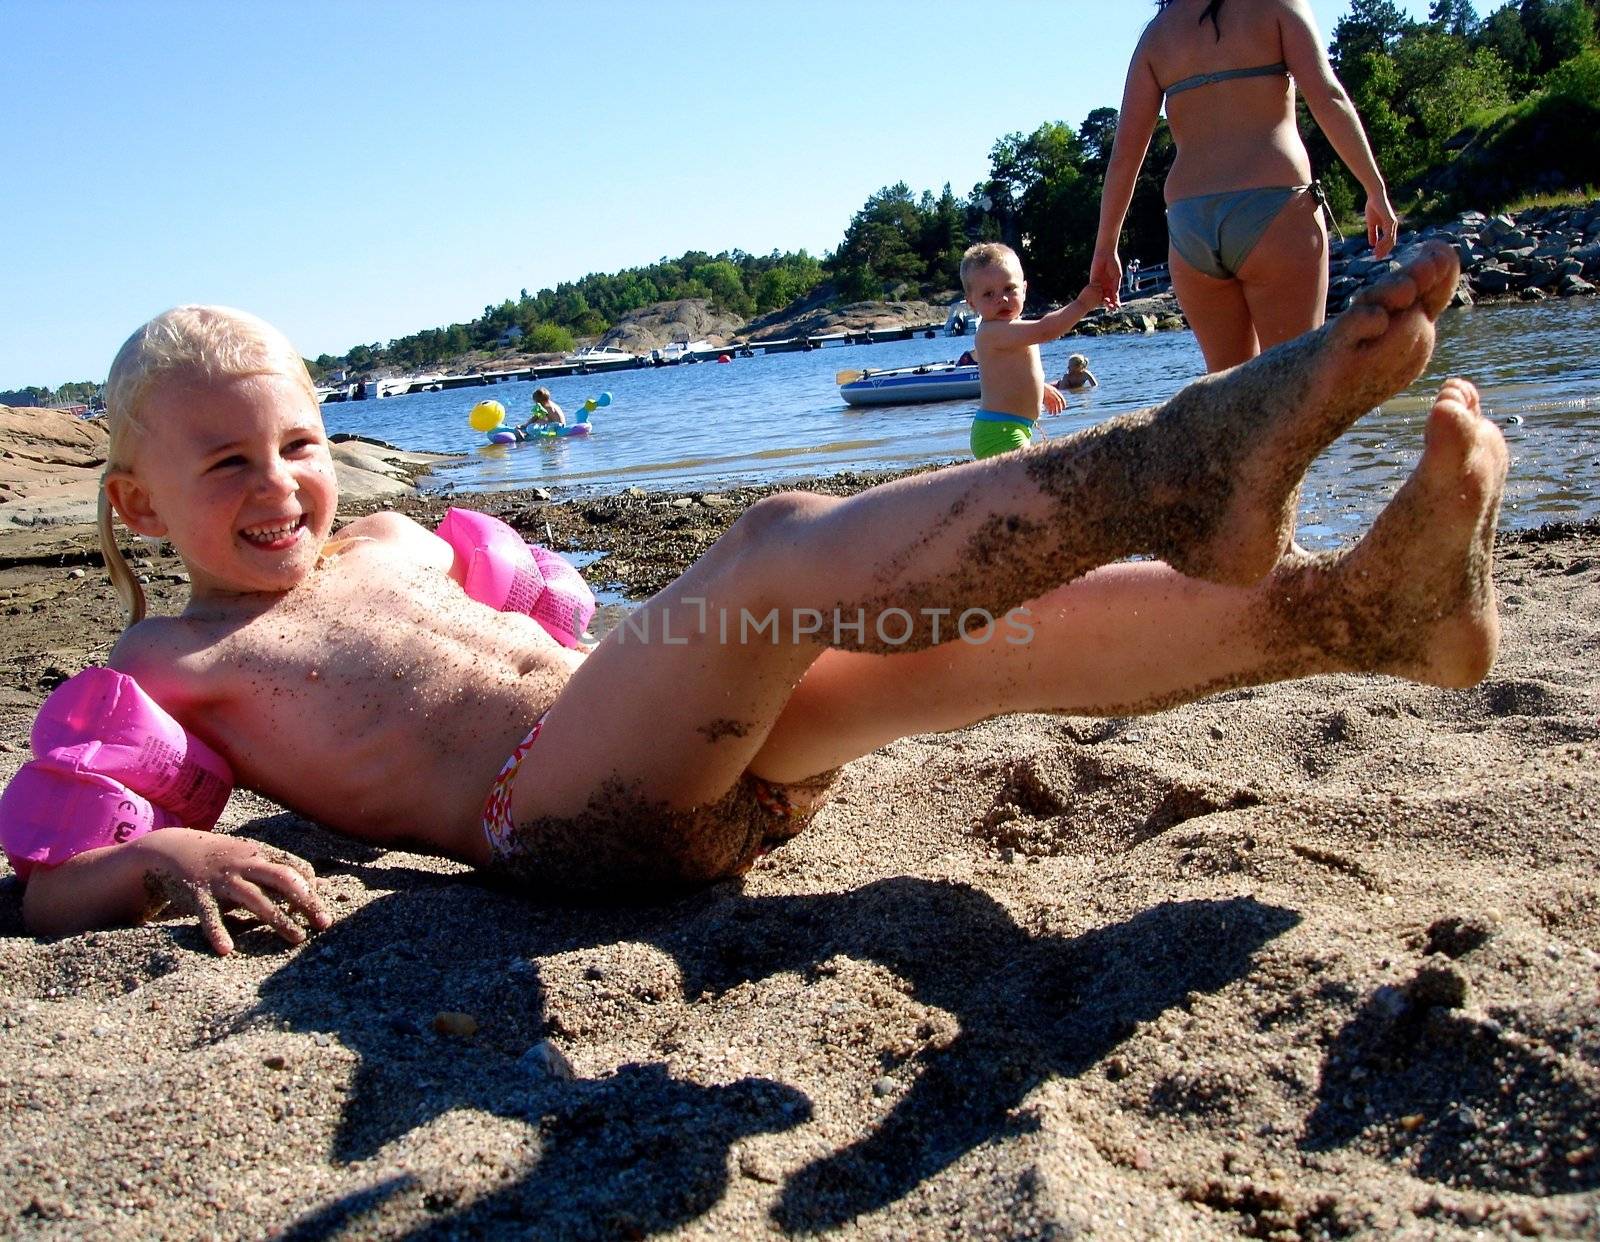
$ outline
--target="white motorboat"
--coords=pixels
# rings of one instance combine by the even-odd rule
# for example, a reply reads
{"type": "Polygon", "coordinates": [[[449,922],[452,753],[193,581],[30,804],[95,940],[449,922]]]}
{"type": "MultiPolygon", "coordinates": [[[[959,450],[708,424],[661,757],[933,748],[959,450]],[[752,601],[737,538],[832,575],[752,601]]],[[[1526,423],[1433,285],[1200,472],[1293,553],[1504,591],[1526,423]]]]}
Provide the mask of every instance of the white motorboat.
{"type": "Polygon", "coordinates": [[[685,339],[671,342],[659,349],[652,351],[651,360],[658,365],[672,365],[684,362],[697,361],[702,354],[712,354],[718,349],[707,340],[692,340],[685,339]]]}
{"type": "Polygon", "coordinates": [[[640,359],[635,355],[617,348],[589,344],[564,357],[562,363],[589,370],[612,370],[639,365],[640,359]]]}
{"type": "Polygon", "coordinates": [[[964,298],[950,305],[943,331],[944,335],[953,336],[963,336],[970,332],[975,333],[982,318],[964,298]]]}

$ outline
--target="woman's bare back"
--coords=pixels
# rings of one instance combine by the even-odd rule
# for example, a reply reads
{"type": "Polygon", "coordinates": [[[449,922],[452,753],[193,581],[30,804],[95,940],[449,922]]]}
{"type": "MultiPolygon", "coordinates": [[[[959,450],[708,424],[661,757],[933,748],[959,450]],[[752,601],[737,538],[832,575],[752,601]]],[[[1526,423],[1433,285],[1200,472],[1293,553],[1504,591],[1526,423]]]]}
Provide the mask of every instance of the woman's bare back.
{"type": "Polygon", "coordinates": [[[1297,49],[1294,29],[1302,23],[1293,5],[1280,0],[1228,0],[1218,16],[1220,40],[1209,16],[1201,23],[1207,0],[1174,0],[1148,26],[1137,53],[1159,92],[1199,75],[1288,64],[1289,72],[1230,78],[1167,95],[1165,105],[1177,152],[1166,186],[1167,201],[1203,194],[1270,185],[1304,184],[1310,180],[1310,163],[1295,123],[1294,87],[1289,74],[1304,75],[1314,71],[1297,49]]]}

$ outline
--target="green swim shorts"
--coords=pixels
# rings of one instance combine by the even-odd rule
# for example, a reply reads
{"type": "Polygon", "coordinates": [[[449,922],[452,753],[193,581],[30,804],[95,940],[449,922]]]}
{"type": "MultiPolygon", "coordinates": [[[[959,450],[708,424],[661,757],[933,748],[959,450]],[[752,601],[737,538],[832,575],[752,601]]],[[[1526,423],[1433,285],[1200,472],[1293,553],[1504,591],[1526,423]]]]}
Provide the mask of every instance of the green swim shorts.
{"type": "Polygon", "coordinates": [[[1009,414],[980,409],[975,413],[970,436],[971,450],[975,459],[982,459],[1025,447],[1032,443],[1034,420],[1009,414]]]}

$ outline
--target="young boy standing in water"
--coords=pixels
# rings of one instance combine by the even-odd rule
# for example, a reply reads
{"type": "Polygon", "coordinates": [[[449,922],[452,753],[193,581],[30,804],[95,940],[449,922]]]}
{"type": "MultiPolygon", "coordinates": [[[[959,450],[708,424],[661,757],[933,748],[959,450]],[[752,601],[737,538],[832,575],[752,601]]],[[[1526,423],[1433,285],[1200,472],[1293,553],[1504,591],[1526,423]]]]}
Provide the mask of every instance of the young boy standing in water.
{"type": "Polygon", "coordinates": [[[1059,392],[1045,383],[1038,346],[1062,336],[1105,299],[1097,285],[1087,285],[1072,302],[1036,320],[1021,319],[1027,288],[1018,257],[1010,247],[991,241],[970,246],[962,258],[960,272],[965,298],[982,317],[974,339],[980,378],[980,408],[974,415],[970,443],[974,458],[982,459],[1030,445],[1041,407],[1054,414],[1065,407],[1059,392]]]}
{"type": "Polygon", "coordinates": [[[1295,502],[1306,465],[1355,419],[1420,373],[1458,272],[1453,250],[1434,244],[1324,328],[1147,409],[1039,448],[893,481],[844,499],[789,492],[756,503],[703,556],[590,651],[545,624],[527,573],[487,600],[475,584],[516,557],[493,544],[443,538],[392,512],[359,518],[330,540],[338,495],[315,394],[297,350],[260,319],[215,307],[183,307],[153,319],[123,346],[106,386],[111,436],[103,496],[136,534],[170,539],[189,571],[193,595],[180,616],[137,620],[143,605],[103,517],[102,544],[135,620],[113,649],[100,708],[75,714],[47,700],[34,735],[43,752],[14,777],[0,805],[0,842],[25,880],[24,917],[37,934],[57,934],[145,919],[166,906],[196,914],[217,953],[233,948],[220,911],[244,908],[292,943],[328,922],[307,863],[242,837],[210,833],[230,777],[335,830],[383,845],[417,845],[556,894],[658,894],[735,875],[807,824],[842,765],[893,740],[1019,711],[1122,715],[1157,710],[1236,686],[1337,671],[1381,672],[1442,685],[1469,685],[1487,672],[1499,639],[1489,565],[1506,448],[1466,381],[1447,381],[1434,404],[1417,469],[1355,548],[1315,559],[1291,548],[1295,502]],[[143,783],[144,819],[109,770],[143,783]]]}

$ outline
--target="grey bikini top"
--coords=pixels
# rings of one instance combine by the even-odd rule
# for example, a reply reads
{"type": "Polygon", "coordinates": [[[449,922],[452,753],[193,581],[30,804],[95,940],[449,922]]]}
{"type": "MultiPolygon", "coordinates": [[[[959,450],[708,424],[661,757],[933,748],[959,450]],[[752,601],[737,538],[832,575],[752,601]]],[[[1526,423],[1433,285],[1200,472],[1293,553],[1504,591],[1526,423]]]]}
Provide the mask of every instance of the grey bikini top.
{"type": "Polygon", "coordinates": [[[1274,64],[1218,71],[1191,76],[1174,83],[1165,89],[1165,95],[1169,97],[1174,94],[1226,80],[1262,76],[1288,76],[1287,64],[1281,61],[1274,64]]]}

